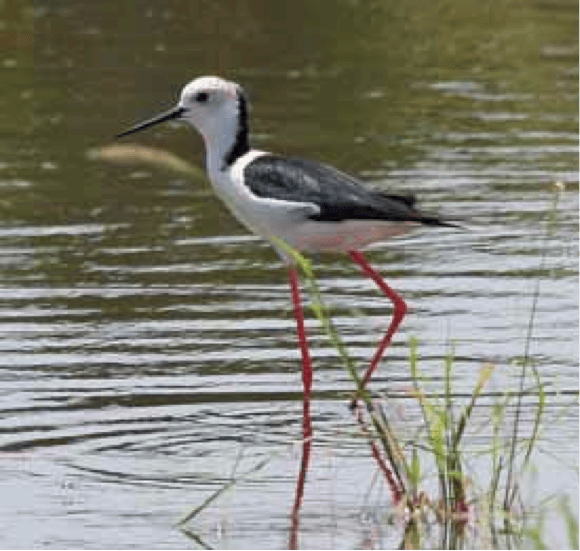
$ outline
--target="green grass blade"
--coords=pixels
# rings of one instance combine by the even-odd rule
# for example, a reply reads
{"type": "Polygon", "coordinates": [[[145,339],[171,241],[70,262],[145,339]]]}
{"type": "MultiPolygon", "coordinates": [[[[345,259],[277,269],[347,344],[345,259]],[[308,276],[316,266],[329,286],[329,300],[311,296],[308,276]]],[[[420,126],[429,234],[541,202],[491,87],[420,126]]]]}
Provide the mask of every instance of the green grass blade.
{"type": "MultiPolygon", "coordinates": [[[[523,397],[525,393],[524,384],[527,377],[527,368],[530,363],[530,351],[536,317],[537,306],[539,301],[541,276],[536,279],[527,331],[522,364],[522,370],[511,439],[507,478],[504,501],[504,510],[510,510],[517,492],[517,483],[512,482],[515,476],[516,448],[519,435],[519,428],[523,397]]],[[[551,206],[546,215],[545,228],[542,240],[539,274],[545,270],[547,259],[549,240],[552,234],[556,231],[557,221],[558,205],[564,186],[562,182],[557,182],[554,187],[554,192],[551,206]]],[[[537,437],[537,433],[543,409],[545,397],[542,388],[539,373],[532,363],[532,367],[539,391],[539,406],[537,410],[534,425],[525,455],[520,467],[520,472],[527,466],[537,437]]]]}
{"type": "Polygon", "coordinates": [[[223,493],[232,487],[237,483],[237,480],[231,480],[219,488],[204,501],[204,502],[187,513],[175,522],[175,526],[179,526],[183,525],[187,523],[194,518],[206,508],[213,502],[223,493]]]}
{"type": "Polygon", "coordinates": [[[412,452],[412,456],[407,475],[411,488],[411,493],[416,494],[418,489],[419,483],[421,479],[421,466],[418,451],[416,447],[413,447],[412,452]]]}
{"type": "Polygon", "coordinates": [[[461,415],[455,432],[453,437],[451,449],[456,450],[463,435],[465,428],[470,417],[476,402],[484,387],[490,379],[494,369],[493,365],[487,365],[481,370],[476,384],[473,391],[470,402],[465,408],[461,415]]]}
{"type": "Polygon", "coordinates": [[[561,498],[559,505],[559,509],[563,516],[565,521],[568,539],[569,549],[580,549],[579,532],[579,527],[578,520],[574,515],[568,496],[561,498]]]}
{"type": "Polygon", "coordinates": [[[178,527],[187,523],[198,515],[212,503],[222,494],[234,486],[241,481],[243,481],[247,476],[260,470],[266,466],[270,462],[270,458],[266,458],[247,471],[243,476],[233,479],[229,481],[219,488],[212,494],[201,504],[183,516],[175,522],[175,526],[178,527]]]}

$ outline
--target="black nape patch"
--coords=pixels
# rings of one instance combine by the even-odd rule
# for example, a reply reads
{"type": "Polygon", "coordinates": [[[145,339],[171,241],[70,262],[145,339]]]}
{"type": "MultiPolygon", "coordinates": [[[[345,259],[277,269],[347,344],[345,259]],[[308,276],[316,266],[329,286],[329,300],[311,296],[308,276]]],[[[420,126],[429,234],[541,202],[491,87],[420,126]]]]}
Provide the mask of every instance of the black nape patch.
{"type": "Polygon", "coordinates": [[[224,156],[223,162],[221,170],[224,171],[238,159],[250,150],[249,140],[248,103],[242,91],[238,90],[237,94],[238,108],[238,127],[234,143],[224,156]]]}

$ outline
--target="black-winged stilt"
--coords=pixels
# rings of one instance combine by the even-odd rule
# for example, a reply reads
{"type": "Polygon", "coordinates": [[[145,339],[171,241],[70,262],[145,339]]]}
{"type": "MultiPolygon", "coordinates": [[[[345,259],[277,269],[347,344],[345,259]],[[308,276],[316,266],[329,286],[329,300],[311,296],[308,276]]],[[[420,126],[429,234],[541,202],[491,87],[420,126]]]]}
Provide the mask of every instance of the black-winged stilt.
{"type": "MultiPolygon", "coordinates": [[[[289,253],[275,243],[281,240],[303,252],[334,251],[347,253],[378,286],[394,305],[394,312],[388,330],[379,345],[362,379],[364,387],[370,379],[406,312],[406,303],[370,265],[360,250],[369,244],[404,233],[419,225],[438,226],[456,226],[437,217],[416,210],[413,196],[402,196],[371,189],[358,180],[328,165],[296,158],[287,158],[251,148],[249,142],[248,103],[242,88],[235,83],[216,77],[200,77],[183,87],[177,106],[153,118],[138,124],[117,136],[122,137],[165,121],[178,120],[189,123],[202,135],[206,149],[206,169],[214,190],[241,222],[259,236],[270,240],[289,270],[289,279],[302,361],[306,419],[312,379],[312,368],[304,327],[304,317],[300,298],[298,274],[289,253]]],[[[310,429],[304,422],[305,437],[310,437],[310,429]]]]}

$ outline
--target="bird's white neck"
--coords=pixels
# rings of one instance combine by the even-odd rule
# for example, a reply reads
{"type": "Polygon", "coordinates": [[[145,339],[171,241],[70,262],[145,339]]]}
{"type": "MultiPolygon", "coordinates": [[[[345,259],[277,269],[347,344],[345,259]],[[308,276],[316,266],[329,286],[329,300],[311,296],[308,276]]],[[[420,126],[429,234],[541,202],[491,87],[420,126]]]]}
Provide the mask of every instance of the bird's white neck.
{"type": "Polygon", "coordinates": [[[202,133],[206,149],[206,165],[210,177],[226,170],[240,157],[249,151],[249,135],[247,105],[244,97],[240,91],[235,101],[228,105],[220,112],[220,116],[214,120],[214,124],[202,133]]]}

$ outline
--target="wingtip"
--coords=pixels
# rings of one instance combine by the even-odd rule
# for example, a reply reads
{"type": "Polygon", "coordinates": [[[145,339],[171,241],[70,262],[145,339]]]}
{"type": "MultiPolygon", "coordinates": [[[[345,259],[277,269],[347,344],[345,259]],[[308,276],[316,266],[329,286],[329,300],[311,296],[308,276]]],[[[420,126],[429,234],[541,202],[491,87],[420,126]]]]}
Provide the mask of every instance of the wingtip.
{"type": "Polygon", "coordinates": [[[420,222],[423,224],[430,226],[446,227],[465,230],[469,229],[462,220],[455,218],[451,219],[447,218],[443,219],[433,215],[422,213],[421,212],[422,216],[420,222]]]}
{"type": "Polygon", "coordinates": [[[444,219],[446,220],[442,220],[440,225],[444,227],[454,228],[455,229],[467,230],[471,229],[467,226],[466,222],[455,219],[449,220],[451,219],[444,219]]]}

